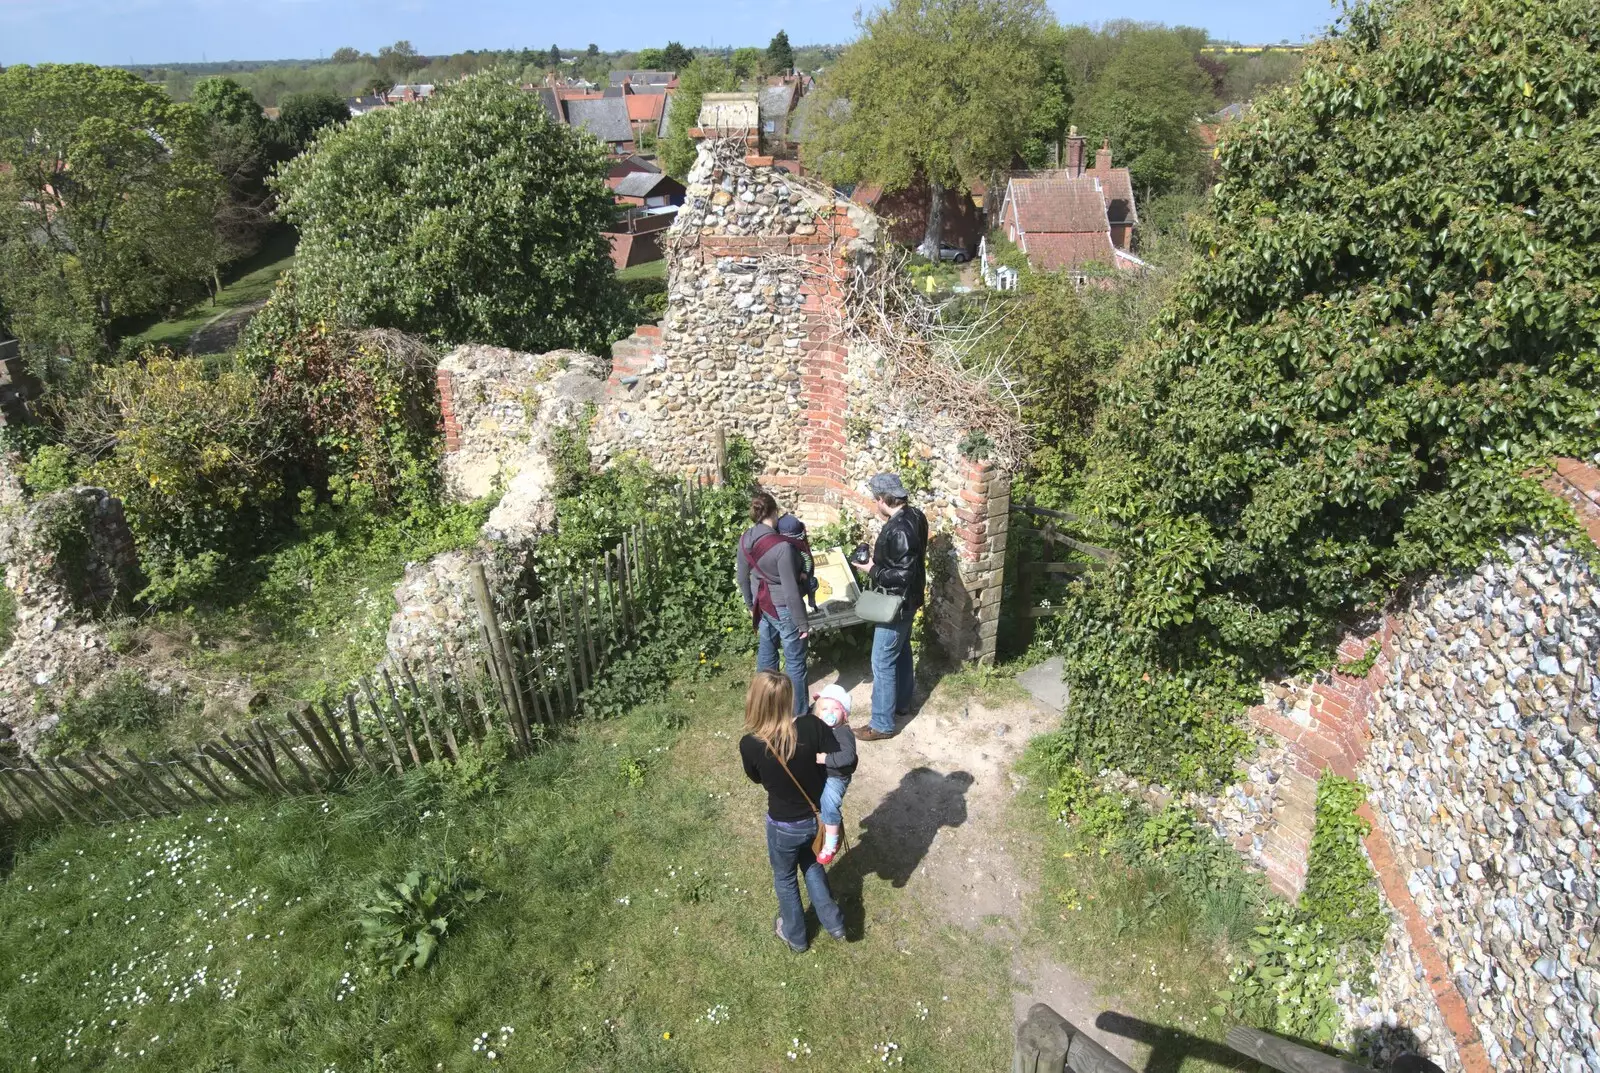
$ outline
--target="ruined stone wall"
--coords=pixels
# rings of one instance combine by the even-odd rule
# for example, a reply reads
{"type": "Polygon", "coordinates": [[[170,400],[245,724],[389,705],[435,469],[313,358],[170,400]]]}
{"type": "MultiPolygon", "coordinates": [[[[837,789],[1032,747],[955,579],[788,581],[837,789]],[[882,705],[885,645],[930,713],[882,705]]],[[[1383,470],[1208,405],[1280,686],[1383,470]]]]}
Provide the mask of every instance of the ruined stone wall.
{"type": "Polygon", "coordinates": [[[702,142],[685,203],[668,238],[668,309],[665,319],[614,345],[608,402],[596,423],[591,444],[601,463],[633,450],[676,473],[711,470],[719,431],[748,437],[763,465],[762,483],[811,525],[833,521],[846,511],[873,518],[866,482],[875,472],[906,472],[908,460],[924,474],[914,502],[928,514],[932,535],[929,614],[945,652],[962,659],[992,656],[1002,578],[1010,480],[1005,474],[962,457],[958,449],[968,430],[957,417],[919,404],[915,384],[897,384],[881,352],[841,336],[839,315],[852,271],[875,256],[879,221],[861,207],[799,181],[764,157],[744,154],[735,140],[702,142]]]}
{"type": "Polygon", "coordinates": [[[717,430],[749,438],[770,475],[794,476],[825,469],[832,458],[812,456],[816,432],[843,433],[817,425],[833,406],[819,405],[841,381],[843,350],[835,338],[825,305],[838,297],[851,258],[870,252],[872,220],[858,208],[800,183],[765,158],[743,153],[737,140],[704,142],[688,179],[686,202],[663,241],[668,254],[668,308],[657,330],[643,332],[614,348],[613,401],[596,423],[591,443],[602,460],[632,449],[671,471],[705,470],[714,463],[717,430]]]}
{"type": "MultiPolygon", "coordinates": [[[[1009,475],[960,455],[968,429],[956,415],[920,403],[915,384],[896,384],[889,363],[873,347],[845,339],[841,314],[853,273],[876,258],[878,222],[870,212],[773,166],[771,158],[746,153],[740,138],[704,139],[687,185],[687,201],[663,240],[668,257],[668,306],[664,319],[613,345],[608,378],[583,381],[599,405],[589,434],[592,459],[602,466],[633,452],[670,474],[711,473],[720,437],[747,437],[762,464],[761,483],[811,525],[835,521],[844,512],[875,518],[865,482],[878,471],[902,472],[931,526],[929,617],[944,651],[960,660],[992,656],[999,609],[1009,500],[1009,475]]],[[[441,407],[445,423],[447,484],[458,497],[483,494],[499,483],[512,503],[548,486],[538,451],[527,450],[533,430],[571,419],[552,410],[574,391],[558,368],[590,369],[585,355],[520,355],[485,347],[459,348],[440,365],[441,407]]],[[[420,611],[410,619],[425,627],[431,579],[407,578],[420,611]]]]}

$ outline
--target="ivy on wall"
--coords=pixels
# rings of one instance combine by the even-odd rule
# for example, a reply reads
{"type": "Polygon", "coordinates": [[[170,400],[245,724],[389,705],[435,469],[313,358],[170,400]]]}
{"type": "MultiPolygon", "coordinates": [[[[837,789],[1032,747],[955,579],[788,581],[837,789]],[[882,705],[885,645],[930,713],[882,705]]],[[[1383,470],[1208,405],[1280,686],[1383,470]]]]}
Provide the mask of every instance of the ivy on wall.
{"type": "Polygon", "coordinates": [[[1311,50],[1300,79],[1259,102],[1219,145],[1220,182],[1194,234],[1200,256],[1168,303],[1154,335],[1105,392],[1080,508],[1121,525],[1118,568],[1079,592],[1058,636],[1073,686],[1072,724],[1085,758],[1197,785],[1227,777],[1240,739],[1228,726],[1260,673],[1324,661],[1339,617],[1380,604],[1404,576],[1476,563],[1507,532],[1570,528],[1571,512],[1521,474],[1555,452],[1586,454],[1600,448],[1600,117],[1600,56],[1592,47],[1593,6],[1585,0],[1412,0],[1355,7],[1334,34],[1311,50]]]}

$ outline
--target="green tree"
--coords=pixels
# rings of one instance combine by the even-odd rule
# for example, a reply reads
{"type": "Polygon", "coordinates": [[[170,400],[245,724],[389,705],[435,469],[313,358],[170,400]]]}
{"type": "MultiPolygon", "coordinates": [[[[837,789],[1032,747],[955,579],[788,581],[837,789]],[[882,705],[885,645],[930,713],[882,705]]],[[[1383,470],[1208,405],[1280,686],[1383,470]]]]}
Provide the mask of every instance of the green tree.
{"type": "Polygon", "coordinates": [[[1046,45],[1041,51],[1041,76],[1024,143],[1020,150],[1021,157],[1032,167],[1041,168],[1051,166],[1059,161],[1062,144],[1068,130],[1074,98],[1072,82],[1059,48],[1046,45]]]}
{"type": "Polygon", "coordinates": [[[195,83],[191,96],[193,106],[214,121],[228,126],[259,129],[265,122],[262,108],[251,93],[230,77],[213,76],[200,79],[195,83]]]}
{"type": "Polygon", "coordinates": [[[552,68],[559,68],[561,61],[561,55],[559,47],[553,44],[548,52],[549,64],[552,68]]]}
{"type": "Polygon", "coordinates": [[[635,54],[634,65],[635,69],[650,70],[658,70],[667,69],[664,50],[656,48],[646,48],[635,54]]]}
{"type": "Polygon", "coordinates": [[[786,32],[780,29],[772,38],[765,51],[766,71],[770,73],[786,73],[794,67],[794,54],[786,32]]]}
{"type": "Polygon", "coordinates": [[[587,46],[586,55],[590,60],[597,59],[600,55],[600,51],[597,45],[592,43],[587,46]]]}
{"type": "Polygon", "coordinates": [[[401,40],[390,46],[384,46],[380,48],[377,59],[377,79],[387,88],[399,83],[415,72],[427,65],[427,58],[419,55],[408,40],[401,40]]]}
{"type": "Polygon", "coordinates": [[[277,180],[283,215],[301,232],[295,271],[301,302],[359,324],[403,329],[447,343],[471,341],[542,351],[561,347],[602,348],[617,334],[625,305],[602,230],[612,225],[615,209],[604,183],[609,164],[600,143],[582,131],[551,123],[537,98],[486,74],[440,89],[429,106],[381,110],[325,134],[282,169],[277,180]]]}
{"type": "Polygon", "coordinates": [[[1036,116],[1044,78],[1043,42],[1051,20],[1041,0],[895,0],[861,22],[861,37],[823,74],[802,149],[807,165],[835,182],[873,182],[892,192],[923,178],[930,188],[930,210],[921,252],[936,257],[946,188],[988,179],[1008,167],[1025,144],[1036,116]]]}
{"type": "Polygon", "coordinates": [[[698,117],[705,92],[728,92],[737,88],[738,78],[719,56],[700,56],[678,73],[679,87],[672,101],[667,131],[660,150],[662,164],[667,173],[681,180],[686,177],[696,158],[696,148],[688,132],[698,126],[698,117]]]}
{"type": "Polygon", "coordinates": [[[1262,100],[1222,138],[1219,182],[1193,236],[1198,255],[1145,348],[1136,353],[1107,394],[1082,510],[1126,526],[1105,538],[1119,543],[1124,560],[1069,607],[1061,634],[1073,691],[1072,729],[1089,758],[1174,773],[1181,754],[1212,749],[1206,765],[1215,778],[1230,706],[1196,707],[1204,683],[1224,683],[1234,699],[1252,690],[1263,668],[1303,665],[1322,651],[1340,615],[1381,606],[1403,577],[1476,564],[1505,534],[1573,525],[1570,511],[1521,474],[1559,452],[1586,458],[1600,448],[1600,322],[1592,312],[1600,281],[1600,55],[1591,47],[1593,12],[1589,0],[1417,0],[1352,10],[1337,35],[1313,48],[1298,81],[1262,100]]]}
{"type": "Polygon", "coordinates": [[[760,50],[753,47],[744,47],[734,51],[731,57],[730,63],[734,73],[740,79],[750,78],[760,73],[762,68],[763,56],[760,50]]]}
{"type": "Polygon", "coordinates": [[[1073,109],[1074,120],[1093,145],[1108,137],[1119,162],[1129,167],[1136,188],[1144,197],[1197,185],[1205,169],[1204,153],[1195,128],[1197,118],[1215,109],[1211,77],[1196,63],[1197,45],[1181,31],[1142,27],[1121,32],[1114,53],[1073,109]]]}
{"type": "Polygon", "coordinates": [[[665,70],[678,71],[689,65],[694,59],[693,53],[676,41],[670,41],[662,52],[662,60],[665,70]]]}
{"type": "Polygon", "coordinates": [[[337,48],[331,56],[331,62],[337,64],[349,64],[359,62],[363,57],[359,50],[349,46],[337,48]]]}
{"type": "Polygon", "coordinates": [[[178,288],[210,277],[223,254],[212,225],[225,189],[211,159],[206,119],[192,107],[173,103],[163,90],[123,71],[86,65],[21,65],[0,72],[0,224],[0,300],[10,311],[13,331],[34,350],[89,356],[105,344],[112,320],[160,308],[178,288]]]}
{"type": "Polygon", "coordinates": [[[278,135],[291,154],[302,152],[324,128],[350,119],[350,110],[344,99],[333,93],[324,91],[310,91],[288,95],[283,101],[278,121],[278,135]]]}
{"type": "MultiPolygon", "coordinates": [[[[219,204],[215,228],[226,258],[234,259],[253,250],[270,219],[271,198],[264,181],[274,159],[268,122],[253,95],[229,77],[207,77],[196,82],[191,104],[211,121],[211,159],[227,185],[227,197],[219,204]]],[[[213,277],[213,284],[220,289],[220,281],[213,277]]]]}

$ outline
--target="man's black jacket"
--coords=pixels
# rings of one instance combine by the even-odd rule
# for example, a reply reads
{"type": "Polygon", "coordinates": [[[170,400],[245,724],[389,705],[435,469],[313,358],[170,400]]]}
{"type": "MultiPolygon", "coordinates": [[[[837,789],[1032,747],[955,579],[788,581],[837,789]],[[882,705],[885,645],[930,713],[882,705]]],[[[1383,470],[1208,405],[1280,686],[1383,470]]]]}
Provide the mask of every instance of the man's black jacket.
{"type": "Polygon", "coordinates": [[[904,597],[897,621],[908,621],[923,604],[926,585],[925,563],[928,541],[928,526],[924,513],[907,504],[883,524],[875,545],[871,578],[874,586],[887,593],[904,597]]]}

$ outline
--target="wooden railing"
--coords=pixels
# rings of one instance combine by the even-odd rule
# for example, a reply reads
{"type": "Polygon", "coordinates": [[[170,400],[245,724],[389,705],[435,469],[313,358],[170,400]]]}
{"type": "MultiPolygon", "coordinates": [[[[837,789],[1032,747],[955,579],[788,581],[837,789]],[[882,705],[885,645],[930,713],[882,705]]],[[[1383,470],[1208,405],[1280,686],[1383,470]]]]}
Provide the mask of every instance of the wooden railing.
{"type": "MultiPolygon", "coordinates": [[[[1111,1013],[1102,1013],[1096,1024],[1106,1031],[1150,1040],[1151,1030],[1166,1044],[1176,1043],[1175,1051],[1150,1056],[1150,1068],[1167,1068],[1166,1063],[1175,1059],[1181,1065],[1184,1052],[1222,1066],[1236,1064],[1240,1055],[1278,1073],[1371,1073],[1371,1067],[1355,1064],[1303,1044],[1240,1024],[1229,1030],[1224,1044],[1111,1013]]],[[[1016,1027],[1012,1073],[1134,1073],[1129,1066],[1044,1003],[1032,1005],[1026,1018],[1016,1027]]],[[[1443,1073],[1434,1064],[1416,1055],[1404,1055],[1392,1064],[1392,1073],[1443,1073]]]]}

